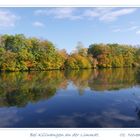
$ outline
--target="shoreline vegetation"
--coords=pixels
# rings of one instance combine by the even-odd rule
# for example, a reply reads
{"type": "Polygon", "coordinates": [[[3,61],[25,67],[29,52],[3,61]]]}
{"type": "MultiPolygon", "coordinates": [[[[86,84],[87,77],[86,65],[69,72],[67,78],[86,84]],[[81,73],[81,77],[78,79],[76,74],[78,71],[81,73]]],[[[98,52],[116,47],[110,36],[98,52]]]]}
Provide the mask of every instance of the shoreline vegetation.
{"type": "Polygon", "coordinates": [[[54,44],[51,41],[39,39],[34,37],[30,38],[25,37],[23,34],[9,35],[5,34],[0,36],[0,71],[36,71],[59,70],[80,69],[84,69],[107,68],[112,68],[135,67],[140,67],[140,48],[131,45],[113,44],[92,44],[87,48],[84,47],[82,43],[79,42],[76,47],[75,50],[68,54],[65,49],[60,50],[56,48],[54,44]]]}

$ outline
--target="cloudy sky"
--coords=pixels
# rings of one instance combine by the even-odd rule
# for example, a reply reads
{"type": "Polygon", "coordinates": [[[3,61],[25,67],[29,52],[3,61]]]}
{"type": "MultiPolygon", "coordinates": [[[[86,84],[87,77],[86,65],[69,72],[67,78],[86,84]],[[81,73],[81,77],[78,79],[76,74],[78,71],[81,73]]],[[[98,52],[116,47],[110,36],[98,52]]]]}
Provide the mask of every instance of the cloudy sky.
{"type": "Polygon", "coordinates": [[[140,44],[140,8],[128,8],[124,7],[120,8],[40,8],[42,7],[34,8],[16,8],[0,8],[0,34],[15,34],[22,33],[29,37],[32,36],[50,40],[56,45],[56,47],[61,49],[64,48],[69,52],[73,50],[79,41],[83,43],[86,48],[92,43],[111,43],[134,44],[140,44]]]}

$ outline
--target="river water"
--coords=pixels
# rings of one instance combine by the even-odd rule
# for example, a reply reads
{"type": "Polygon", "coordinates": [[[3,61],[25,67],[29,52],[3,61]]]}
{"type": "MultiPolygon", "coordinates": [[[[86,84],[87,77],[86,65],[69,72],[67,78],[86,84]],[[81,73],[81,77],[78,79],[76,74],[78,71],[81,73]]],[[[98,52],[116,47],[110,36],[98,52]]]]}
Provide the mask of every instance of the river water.
{"type": "Polygon", "coordinates": [[[0,73],[0,127],[2,128],[6,127],[13,128],[26,128],[24,127],[31,128],[37,127],[50,128],[60,128],[64,127],[69,128],[69,127],[76,128],[102,128],[111,127],[115,128],[117,127],[121,128],[125,127],[140,127],[140,74],[137,69],[127,68],[122,69],[116,68],[117,69],[88,70],[84,70],[58,71],[58,70],[42,72],[22,72],[0,73]]]}

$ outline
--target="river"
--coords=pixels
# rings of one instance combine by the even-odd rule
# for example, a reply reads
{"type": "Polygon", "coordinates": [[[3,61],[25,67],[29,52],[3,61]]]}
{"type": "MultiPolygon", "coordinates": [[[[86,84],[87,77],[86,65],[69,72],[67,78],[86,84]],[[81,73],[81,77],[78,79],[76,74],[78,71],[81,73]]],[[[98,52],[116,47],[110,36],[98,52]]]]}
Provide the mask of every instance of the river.
{"type": "Polygon", "coordinates": [[[56,70],[50,71],[46,71],[38,72],[40,71],[28,72],[20,72],[0,73],[0,127],[3,128],[21,128],[33,128],[37,127],[46,128],[60,128],[64,127],[69,128],[69,127],[76,128],[104,128],[111,127],[115,128],[117,127],[121,128],[134,127],[140,127],[140,74],[137,69],[127,68],[115,68],[117,69],[87,70],[80,70],[62,71],[56,70]]]}

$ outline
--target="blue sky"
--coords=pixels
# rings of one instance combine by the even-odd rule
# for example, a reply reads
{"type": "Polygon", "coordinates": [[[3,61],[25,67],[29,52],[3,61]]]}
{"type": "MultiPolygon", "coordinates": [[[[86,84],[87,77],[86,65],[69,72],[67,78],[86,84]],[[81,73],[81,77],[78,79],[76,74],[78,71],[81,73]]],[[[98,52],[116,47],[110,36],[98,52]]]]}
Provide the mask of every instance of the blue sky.
{"type": "Polygon", "coordinates": [[[76,46],[79,41],[83,43],[86,48],[92,43],[113,43],[130,44],[135,45],[140,44],[140,8],[132,8],[134,7],[128,8],[125,7],[119,8],[112,7],[108,8],[69,8],[41,8],[43,7],[33,8],[28,7],[26,8],[20,8],[11,7],[7,8],[0,8],[0,34],[24,34],[29,37],[35,36],[40,38],[47,39],[53,42],[56,46],[56,47],[60,49],[65,48],[70,53],[76,46]]]}

